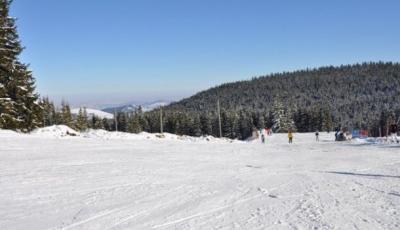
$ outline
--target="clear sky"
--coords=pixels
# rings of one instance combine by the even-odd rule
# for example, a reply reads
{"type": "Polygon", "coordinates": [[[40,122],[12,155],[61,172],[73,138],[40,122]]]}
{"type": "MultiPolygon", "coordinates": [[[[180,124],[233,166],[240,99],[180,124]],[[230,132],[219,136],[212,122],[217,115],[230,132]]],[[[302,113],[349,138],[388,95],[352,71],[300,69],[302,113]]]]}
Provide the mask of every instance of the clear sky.
{"type": "Polygon", "coordinates": [[[76,0],[14,0],[11,11],[12,16],[17,17],[20,37],[26,49],[20,58],[30,64],[36,78],[38,93],[57,99],[63,97],[76,104],[105,103],[117,103],[128,101],[175,100],[221,83],[245,79],[269,73],[329,65],[347,64],[366,61],[400,61],[400,0],[337,0],[333,1],[313,0],[228,0],[76,0]]]}

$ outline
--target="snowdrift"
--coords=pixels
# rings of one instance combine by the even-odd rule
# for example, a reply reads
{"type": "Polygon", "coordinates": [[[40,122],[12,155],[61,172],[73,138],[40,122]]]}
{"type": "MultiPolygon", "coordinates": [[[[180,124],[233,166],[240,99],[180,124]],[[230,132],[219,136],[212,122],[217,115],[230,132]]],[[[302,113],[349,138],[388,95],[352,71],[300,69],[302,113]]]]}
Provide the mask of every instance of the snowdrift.
{"type": "Polygon", "coordinates": [[[31,134],[38,136],[49,137],[60,137],[75,136],[79,136],[79,133],[76,131],[72,129],[67,126],[63,125],[55,125],[51,126],[42,128],[39,128],[31,132],[31,134]]]}
{"type": "MultiPolygon", "coordinates": [[[[236,142],[240,143],[241,141],[226,139],[228,138],[217,138],[210,136],[195,137],[187,136],[183,136],[167,133],[159,134],[161,133],[152,133],[142,132],[138,134],[135,134],[123,132],[112,132],[104,130],[98,130],[90,129],[83,132],[79,132],[68,127],[68,126],[63,125],[48,126],[50,127],[39,128],[33,131],[29,134],[37,137],[52,138],[78,138],[76,137],[85,138],[99,139],[110,140],[174,140],[179,141],[202,142],[213,142],[217,143],[222,142],[227,143],[236,142]]],[[[4,133],[4,135],[22,135],[16,132],[2,129],[0,133],[4,133]]]]}

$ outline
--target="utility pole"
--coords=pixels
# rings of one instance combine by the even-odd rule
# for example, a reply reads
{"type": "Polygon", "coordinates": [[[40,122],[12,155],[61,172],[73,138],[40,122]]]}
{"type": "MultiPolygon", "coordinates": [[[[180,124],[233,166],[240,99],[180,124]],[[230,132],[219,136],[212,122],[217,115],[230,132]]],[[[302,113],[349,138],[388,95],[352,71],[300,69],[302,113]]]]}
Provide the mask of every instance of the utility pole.
{"type": "Polygon", "coordinates": [[[115,129],[116,133],[118,130],[118,124],[116,123],[118,123],[117,119],[117,115],[115,107],[114,110],[114,115],[115,129]]]}
{"type": "Polygon", "coordinates": [[[221,139],[222,137],[222,129],[221,120],[220,105],[220,101],[218,97],[217,104],[217,109],[218,117],[219,129],[219,133],[221,139]]]}
{"type": "Polygon", "coordinates": [[[162,106],[160,106],[160,133],[163,134],[163,117],[162,110],[162,106]]]}

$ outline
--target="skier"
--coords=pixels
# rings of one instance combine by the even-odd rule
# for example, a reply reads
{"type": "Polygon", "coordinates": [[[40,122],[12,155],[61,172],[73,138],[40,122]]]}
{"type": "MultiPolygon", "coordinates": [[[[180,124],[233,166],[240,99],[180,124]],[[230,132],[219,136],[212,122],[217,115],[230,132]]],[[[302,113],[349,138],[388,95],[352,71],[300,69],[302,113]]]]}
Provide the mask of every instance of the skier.
{"type": "Polygon", "coordinates": [[[289,143],[290,145],[293,141],[293,134],[291,130],[289,130],[288,135],[289,143]]]}
{"type": "Polygon", "coordinates": [[[316,138],[316,141],[319,142],[319,131],[317,130],[315,134],[316,138]]]}
{"type": "Polygon", "coordinates": [[[265,135],[263,134],[261,134],[261,140],[264,145],[265,142],[265,135]]]}

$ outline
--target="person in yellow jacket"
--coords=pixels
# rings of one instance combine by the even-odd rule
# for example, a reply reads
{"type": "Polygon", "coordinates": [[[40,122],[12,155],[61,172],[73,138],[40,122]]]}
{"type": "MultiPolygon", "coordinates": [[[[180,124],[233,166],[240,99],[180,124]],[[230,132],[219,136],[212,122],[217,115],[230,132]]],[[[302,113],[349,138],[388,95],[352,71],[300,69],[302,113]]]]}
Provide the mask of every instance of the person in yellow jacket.
{"type": "Polygon", "coordinates": [[[291,130],[289,130],[288,133],[289,144],[291,144],[293,141],[293,134],[291,130]]]}

